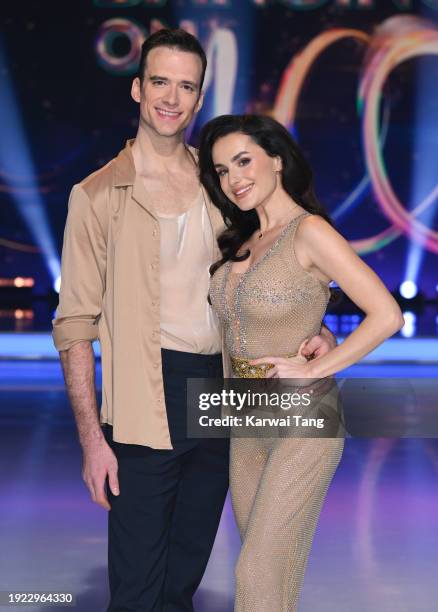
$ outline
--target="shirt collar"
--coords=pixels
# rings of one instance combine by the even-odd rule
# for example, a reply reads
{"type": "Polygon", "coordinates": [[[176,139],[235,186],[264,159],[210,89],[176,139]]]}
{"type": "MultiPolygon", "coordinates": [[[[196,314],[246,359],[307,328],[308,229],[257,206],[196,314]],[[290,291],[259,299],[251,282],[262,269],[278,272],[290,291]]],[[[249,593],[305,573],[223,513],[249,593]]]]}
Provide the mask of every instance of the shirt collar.
{"type": "Polygon", "coordinates": [[[120,151],[115,160],[115,174],[114,187],[120,187],[128,186],[134,184],[136,175],[136,171],[131,148],[134,142],[134,138],[126,141],[125,147],[120,151]]]}

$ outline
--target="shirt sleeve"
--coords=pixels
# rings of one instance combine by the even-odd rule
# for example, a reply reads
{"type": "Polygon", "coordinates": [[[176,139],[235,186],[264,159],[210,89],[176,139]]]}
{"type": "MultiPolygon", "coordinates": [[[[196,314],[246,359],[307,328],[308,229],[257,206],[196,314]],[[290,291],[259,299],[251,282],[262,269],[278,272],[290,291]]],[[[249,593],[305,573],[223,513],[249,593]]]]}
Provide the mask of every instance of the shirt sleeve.
{"type": "Polygon", "coordinates": [[[95,341],[98,337],[98,322],[101,315],[105,287],[106,265],[106,238],[88,196],[80,185],[75,185],[70,194],[67,219],[65,228],[62,253],[61,284],[59,304],[53,323],[53,340],[58,351],[67,350],[79,341],[95,341]]]}

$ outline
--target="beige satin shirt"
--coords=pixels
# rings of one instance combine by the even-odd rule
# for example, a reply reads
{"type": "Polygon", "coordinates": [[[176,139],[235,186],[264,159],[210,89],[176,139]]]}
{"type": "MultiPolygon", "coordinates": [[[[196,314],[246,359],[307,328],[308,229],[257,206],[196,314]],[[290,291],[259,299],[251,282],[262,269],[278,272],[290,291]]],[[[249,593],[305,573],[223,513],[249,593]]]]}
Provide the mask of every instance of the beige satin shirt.
{"type": "MultiPolygon", "coordinates": [[[[68,349],[77,342],[100,340],[103,376],[101,422],[113,425],[114,441],[142,445],[160,449],[172,449],[166,414],[161,363],[160,312],[160,225],[148,202],[148,197],[140,178],[136,174],[129,142],[116,158],[74,187],[71,192],[62,253],[62,279],[59,305],[53,325],[53,336],[56,348],[60,351],[68,349]]],[[[223,222],[220,214],[205,195],[209,222],[215,237],[223,229],[223,222]]],[[[213,241],[209,264],[219,258],[217,244],[213,241]]]]}
{"type": "Polygon", "coordinates": [[[215,238],[211,225],[203,191],[200,187],[197,197],[188,210],[179,215],[169,215],[157,214],[160,226],[160,310],[161,344],[162,348],[201,354],[217,354],[221,352],[221,337],[218,319],[207,298],[209,292],[210,278],[209,269],[212,250],[215,246],[215,238]]]}

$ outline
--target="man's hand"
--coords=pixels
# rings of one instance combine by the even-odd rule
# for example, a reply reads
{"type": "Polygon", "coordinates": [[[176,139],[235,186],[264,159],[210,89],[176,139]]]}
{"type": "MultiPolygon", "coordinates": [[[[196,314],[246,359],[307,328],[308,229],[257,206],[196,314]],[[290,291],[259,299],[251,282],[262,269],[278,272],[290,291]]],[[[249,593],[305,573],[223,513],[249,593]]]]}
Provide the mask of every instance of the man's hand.
{"type": "Polygon", "coordinates": [[[318,358],[326,354],[335,348],[337,344],[336,338],[327,327],[323,326],[320,334],[310,339],[301,350],[301,354],[305,356],[308,359],[313,359],[318,358]]]}
{"type": "Polygon", "coordinates": [[[67,350],[60,351],[60,357],[68,394],[78,428],[79,438],[83,451],[83,465],[82,476],[91,494],[93,501],[109,511],[111,507],[106,496],[105,488],[106,478],[108,477],[110,489],[114,495],[119,495],[119,486],[117,474],[118,464],[115,455],[106,441],[100,424],[96,400],[95,379],[95,366],[93,349],[90,341],[82,341],[73,345],[67,350]]]}
{"type": "Polygon", "coordinates": [[[82,476],[84,481],[90,492],[93,501],[107,510],[111,509],[105,490],[105,486],[106,478],[108,477],[109,488],[114,495],[119,495],[118,468],[118,463],[114,454],[105,439],[94,441],[89,445],[84,445],[83,454],[83,467],[82,476]]]}

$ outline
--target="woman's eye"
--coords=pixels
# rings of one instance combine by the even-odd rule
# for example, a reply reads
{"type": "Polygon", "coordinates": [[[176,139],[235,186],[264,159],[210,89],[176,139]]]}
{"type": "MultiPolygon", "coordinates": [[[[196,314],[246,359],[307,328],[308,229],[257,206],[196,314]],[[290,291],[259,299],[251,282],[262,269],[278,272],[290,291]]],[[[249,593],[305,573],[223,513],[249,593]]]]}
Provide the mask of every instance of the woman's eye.
{"type": "Polygon", "coordinates": [[[217,173],[220,178],[223,178],[221,177],[225,176],[226,172],[226,170],[222,169],[224,170],[219,170],[217,173]]]}
{"type": "Polygon", "coordinates": [[[249,164],[251,160],[248,158],[241,158],[239,161],[239,166],[245,166],[249,164]]]}

